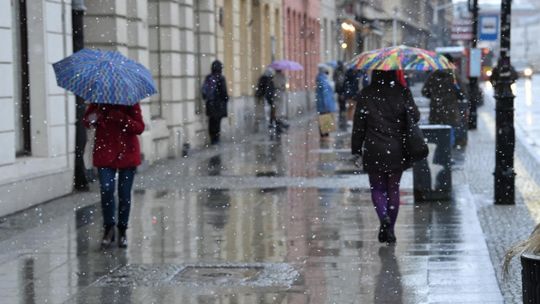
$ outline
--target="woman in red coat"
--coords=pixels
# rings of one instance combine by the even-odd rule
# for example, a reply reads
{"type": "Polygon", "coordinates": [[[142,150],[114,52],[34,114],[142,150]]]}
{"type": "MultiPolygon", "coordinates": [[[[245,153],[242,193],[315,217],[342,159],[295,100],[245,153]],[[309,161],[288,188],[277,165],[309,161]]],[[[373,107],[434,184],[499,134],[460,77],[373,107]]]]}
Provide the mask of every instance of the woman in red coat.
{"type": "Polygon", "coordinates": [[[129,106],[102,104],[90,104],[87,109],[83,120],[87,128],[96,127],[93,157],[93,164],[98,170],[101,194],[101,200],[104,228],[104,235],[102,241],[102,247],[109,248],[115,239],[115,224],[119,233],[118,244],[120,248],[127,248],[126,232],[128,225],[131,201],[131,193],[136,167],[141,164],[140,148],[137,136],[143,132],[145,127],[142,116],[140,105],[129,106]],[[118,173],[118,218],[116,214],[116,206],[114,196],[117,171],[118,173]]]}

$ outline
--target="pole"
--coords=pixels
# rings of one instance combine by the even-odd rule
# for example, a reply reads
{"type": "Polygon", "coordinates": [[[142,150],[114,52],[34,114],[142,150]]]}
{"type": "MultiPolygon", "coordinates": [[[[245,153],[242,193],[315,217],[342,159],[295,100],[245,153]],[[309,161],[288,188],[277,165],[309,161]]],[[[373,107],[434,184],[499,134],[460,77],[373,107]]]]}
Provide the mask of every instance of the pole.
{"type": "MultiPolygon", "coordinates": [[[[76,95],[76,111],[75,134],[75,156],[74,179],[73,181],[75,190],[86,191],[89,189],[86,174],[86,170],[83,157],[87,139],[86,130],[82,122],[86,106],[83,99],[76,95]]],[[[83,21],[84,13],[86,9],[83,0],[72,0],[72,13],[73,51],[75,52],[82,49],[84,46],[84,25],[83,21]]]]}
{"type": "MultiPolygon", "coordinates": [[[[470,104],[469,111],[470,109],[469,117],[468,128],[474,131],[477,127],[477,109],[480,97],[480,94],[478,86],[478,77],[469,77],[469,98],[470,104]]],[[[479,12],[478,4],[478,0],[473,0],[472,15],[472,35],[471,50],[477,48],[478,32],[478,10],[479,12]]]]}
{"type": "Polygon", "coordinates": [[[514,97],[511,87],[516,78],[515,70],[511,67],[510,50],[511,12],[511,0],[502,0],[501,9],[501,26],[500,57],[491,79],[495,87],[496,111],[496,141],[494,183],[495,204],[515,204],[515,183],[514,160],[515,133],[514,126],[514,97]]]}
{"type": "Polygon", "coordinates": [[[397,18],[398,8],[396,7],[394,7],[393,21],[392,24],[392,34],[393,46],[396,46],[397,44],[397,18]]]}
{"type": "Polygon", "coordinates": [[[355,31],[356,45],[357,51],[355,55],[357,54],[361,54],[364,50],[364,41],[363,32],[365,24],[364,15],[364,8],[365,2],[363,1],[359,1],[357,14],[356,16],[356,20],[360,25],[360,29],[356,29],[355,31]]]}

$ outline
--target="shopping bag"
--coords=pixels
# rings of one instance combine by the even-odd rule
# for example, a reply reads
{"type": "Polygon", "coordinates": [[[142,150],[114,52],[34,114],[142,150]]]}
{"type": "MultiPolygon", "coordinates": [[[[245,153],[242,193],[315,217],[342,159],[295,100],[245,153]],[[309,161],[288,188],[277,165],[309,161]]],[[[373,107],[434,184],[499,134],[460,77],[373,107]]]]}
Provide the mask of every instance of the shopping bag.
{"type": "Polygon", "coordinates": [[[323,134],[327,134],[336,131],[336,126],[335,119],[333,113],[326,113],[324,114],[320,114],[319,117],[319,123],[320,133],[323,134]]]}

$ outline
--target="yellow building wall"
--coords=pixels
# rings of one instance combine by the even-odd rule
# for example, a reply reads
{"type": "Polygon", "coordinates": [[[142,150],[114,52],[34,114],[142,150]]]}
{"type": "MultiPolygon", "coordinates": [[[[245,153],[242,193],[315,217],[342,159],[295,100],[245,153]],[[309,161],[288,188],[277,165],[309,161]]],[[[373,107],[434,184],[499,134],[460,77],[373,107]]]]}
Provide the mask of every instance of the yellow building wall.
{"type": "Polygon", "coordinates": [[[275,58],[279,59],[283,55],[281,0],[256,1],[240,0],[218,0],[215,5],[219,24],[217,32],[217,57],[224,62],[224,73],[227,79],[229,87],[229,94],[234,97],[253,95],[253,87],[263,70],[272,61],[272,36],[275,40],[275,58]]]}

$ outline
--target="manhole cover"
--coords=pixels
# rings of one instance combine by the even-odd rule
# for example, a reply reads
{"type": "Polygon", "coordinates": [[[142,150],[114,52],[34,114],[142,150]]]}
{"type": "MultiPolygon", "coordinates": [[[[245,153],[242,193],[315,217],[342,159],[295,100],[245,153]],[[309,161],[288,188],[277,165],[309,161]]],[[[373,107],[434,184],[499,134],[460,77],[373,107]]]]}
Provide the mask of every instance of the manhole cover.
{"type": "Polygon", "coordinates": [[[172,281],[183,282],[214,283],[223,280],[230,280],[243,282],[256,279],[257,275],[265,268],[258,266],[251,266],[240,267],[230,266],[226,267],[214,266],[187,266],[179,273],[173,277],[172,281]]]}
{"type": "Polygon", "coordinates": [[[190,287],[223,288],[246,287],[265,287],[290,288],[299,277],[299,273],[291,265],[284,263],[224,263],[222,264],[191,264],[187,265],[165,264],[160,265],[134,264],[127,265],[114,270],[97,281],[94,285],[106,287],[151,286],[157,287],[161,286],[190,287]]]}

